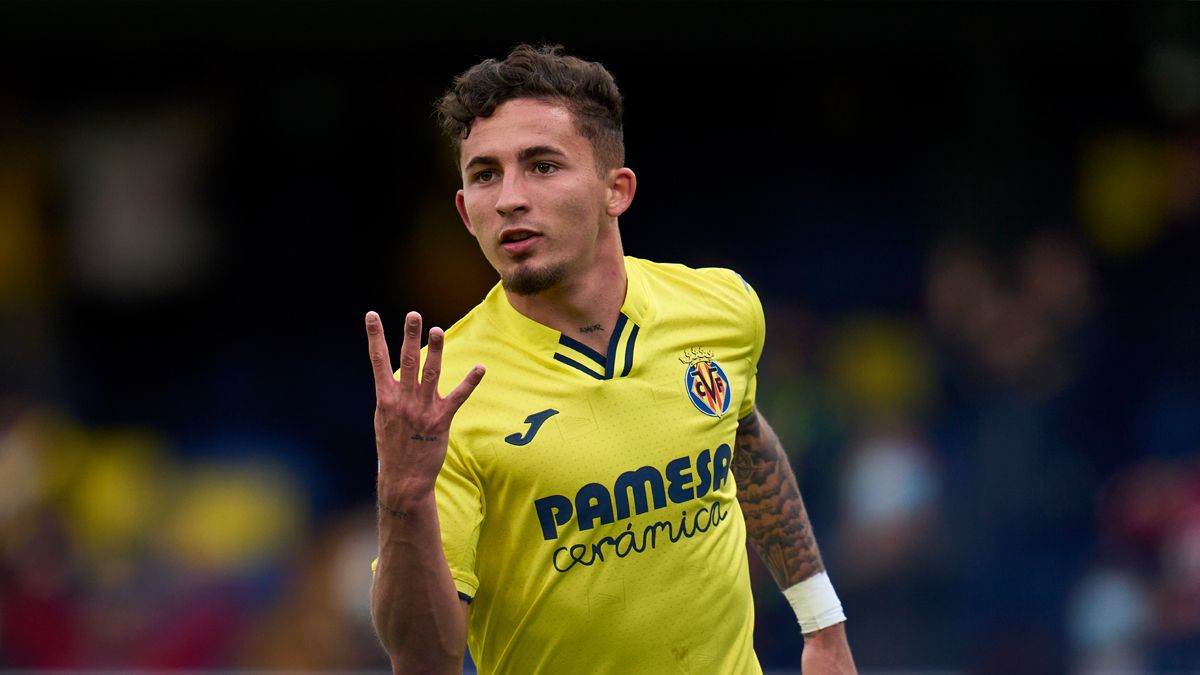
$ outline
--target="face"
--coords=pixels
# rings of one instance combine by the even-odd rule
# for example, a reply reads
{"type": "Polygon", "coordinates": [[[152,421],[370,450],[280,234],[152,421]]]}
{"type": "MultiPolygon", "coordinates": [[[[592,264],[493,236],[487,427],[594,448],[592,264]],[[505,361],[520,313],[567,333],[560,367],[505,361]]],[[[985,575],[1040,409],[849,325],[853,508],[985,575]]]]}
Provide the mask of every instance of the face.
{"type": "Polygon", "coordinates": [[[564,285],[596,264],[597,256],[609,254],[607,240],[615,238],[615,217],[624,211],[632,197],[632,171],[614,168],[602,175],[598,172],[591,143],[576,130],[571,114],[563,105],[528,99],[515,99],[498,106],[492,116],[475,120],[468,138],[461,143],[460,164],[464,186],[455,199],[461,217],[508,291],[520,295],[532,295],[564,285]]]}

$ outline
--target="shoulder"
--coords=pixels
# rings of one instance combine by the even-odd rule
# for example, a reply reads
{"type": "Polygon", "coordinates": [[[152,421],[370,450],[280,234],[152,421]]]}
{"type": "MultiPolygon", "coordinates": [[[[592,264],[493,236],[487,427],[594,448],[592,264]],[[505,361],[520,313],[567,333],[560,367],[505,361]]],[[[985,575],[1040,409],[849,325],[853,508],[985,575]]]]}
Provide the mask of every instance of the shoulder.
{"type": "Polygon", "coordinates": [[[475,364],[484,359],[498,347],[497,343],[498,335],[492,314],[494,310],[492,292],[487,297],[468,312],[445,331],[446,348],[443,357],[443,372],[453,372],[462,371],[463,374],[475,364]]]}
{"type": "Polygon", "coordinates": [[[662,263],[629,257],[629,264],[645,277],[649,290],[670,300],[703,303],[710,306],[714,304],[732,309],[757,306],[758,302],[757,296],[752,288],[739,273],[731,269],[717,267],[695,268],[676,263],[662,263]]]}
{"type": "Polygon", "coordinates": [[[505,323],[503,317],[506,307],[509,314],[513,311],[508,305],[501,285],[498,281],[480,302],[446,330],[447,340],[454,339],[465,344],[479,343],[486,345],[495,342],[497,328],[505,323]]]}
{"type": "Polygon", "coordinates": [[[474,342],[482,342],[491,331],[492,322],[489,318],[488,300],[486,299],[474,307],[465,315],[449,327],[446,331],[447,340],[451,339],[464,346],[468,346],[474,342]]]}

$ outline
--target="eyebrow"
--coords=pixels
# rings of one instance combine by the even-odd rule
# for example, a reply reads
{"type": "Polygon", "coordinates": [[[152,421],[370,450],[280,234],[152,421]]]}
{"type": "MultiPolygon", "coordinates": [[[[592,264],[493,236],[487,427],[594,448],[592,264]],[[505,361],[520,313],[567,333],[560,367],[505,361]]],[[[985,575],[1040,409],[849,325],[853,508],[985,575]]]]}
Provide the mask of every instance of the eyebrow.
{"type": "Polygon", "coordinates": [[[518,160],[523,162],[537,156],[554,155],[552,156],[564,157],[566,156],[564,152],[556,147],[544,145],[534,146],[521,150],[518,154],[518,160]]]}
{"type": "MultiPolygon", "coordinates": [[[[566,157],[565,152],[553,146],[545,145],[527,147],[519,151],[516,158],[520,162],[524,162],[534,157],[543,156],[547,156],[566,157]]],[[[464,165],[463,170],[467,170],[477,165],[493,165],[501,163],[496,157],[483,155],[473,157],[464,165]]]]}

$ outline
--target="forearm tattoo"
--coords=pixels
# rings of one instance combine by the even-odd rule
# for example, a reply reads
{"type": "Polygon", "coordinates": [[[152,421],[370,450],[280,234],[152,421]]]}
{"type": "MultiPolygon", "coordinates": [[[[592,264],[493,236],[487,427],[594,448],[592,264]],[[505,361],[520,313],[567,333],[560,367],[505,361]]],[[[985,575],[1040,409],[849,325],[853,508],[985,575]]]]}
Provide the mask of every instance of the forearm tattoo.
{"type": "Polygon", "coordinates": [[[781,589],[789,587],[825,570],[797,484],[787,456],[774,432],[756,410],[739,423],[736,440],[736,449],[731,466],[737,485],[738,497],[745,519],[748,537],[781,589]]]}
{"type": "Polygon", "coordinates": [[[377,508],[381,514],[385,514],[400,520],[408,520],[411,514],[408,512],[397,510],[385,504],[381,499],[377,498],[377,508]]]}

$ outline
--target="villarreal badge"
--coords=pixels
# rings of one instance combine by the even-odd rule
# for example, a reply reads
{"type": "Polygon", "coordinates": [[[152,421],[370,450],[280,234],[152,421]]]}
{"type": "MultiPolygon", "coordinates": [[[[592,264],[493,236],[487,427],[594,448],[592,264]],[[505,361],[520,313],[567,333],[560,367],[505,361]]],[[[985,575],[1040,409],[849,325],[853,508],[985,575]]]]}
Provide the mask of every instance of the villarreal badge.
{"type": "Polygon", "coordinates": [[[713,358],[713,352],[699,348],[686,350],[680,361],[687,366],[685,373],[685,387],[692,402],[703,414],[719,418],[728,411],[731,402],[729,379],[713,358]]]}

